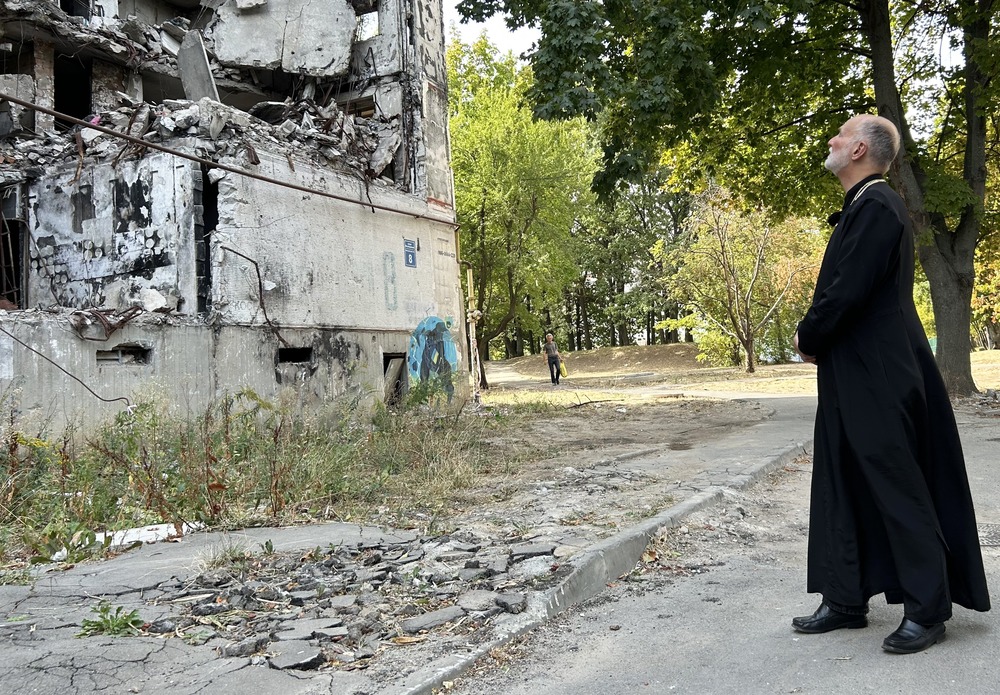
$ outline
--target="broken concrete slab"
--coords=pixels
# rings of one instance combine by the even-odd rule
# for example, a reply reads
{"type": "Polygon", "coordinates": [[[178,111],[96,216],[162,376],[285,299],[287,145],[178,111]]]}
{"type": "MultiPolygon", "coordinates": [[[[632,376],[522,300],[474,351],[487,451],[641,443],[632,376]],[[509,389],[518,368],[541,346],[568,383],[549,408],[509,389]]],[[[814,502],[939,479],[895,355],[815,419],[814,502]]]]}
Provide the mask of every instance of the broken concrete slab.
{"type": "Polygon", "coordinates": [[[322,76],[335,76],[347,73],[357,24],[356,12],[348,0],[332,0],[318,4],[307,0],[289,0],[278,3],[269,3],[245,9],[238,7],[236,0],[230,0],[218,9],[216,19],[209,31],[219,61],[226,65],[281,69],[289,73],[322,76]]]}
{"type": "Polygon", "coordinates": [[[252,636],[238,642],[221,646],[218,650],[220,656],[227,657],[247,657],[261,650],[268,645],[269,639],[265,636],[252,636]]]}
{"type": "Polygon", "coordinates": [[[460,595],[457,601],[458,606],[468,612],[482,612],[490,609],[497,605],[498,594],[492,591],[478,590],[473,590],[460,595]]]}
{"type": "Polygon", "coordinates": [[[343,621],[338,618],[327,618],[323,619],[302,619],[283,622],[275,634],[275,639],[282,641],[305,640],[313,639],[316,633],[322,632],[328,636],[346,636],[348,631],[342,627],[343,621]]]}
{"type": "Polygon", "coordinates": [[[511,561],[518,562],[530,558],[542,556],[552,555],[556,547],[556,544],[524,544],[511,547],[511,561]]]}
{"type": "Polygon", "coordinates": [[[465,612],[460,606],[451,606],[437,610],[408,619],[401,622],[400,626],[403,631],[409,634],[414,634],[423,631],[431,630],[437,627],[464,617],[465,612]]]}
{"type": "Polygon", "coordinates": [[[325,661],[322,649],[303,641],[289,641],[287,642],[272,643],[273,654],[269,659],[269,663],[272,668],[280,670],[290,669],[305,670],[315,669],[325,661]]]}
{"type": "Polygon", "coordinates": [[[220,101],[217,87],[211,69],[203,40],[200,33],[195,31],[189,31],[185,35],[177,53],[177,61],[185,96],[192,101],[197,101],[206,98],[216,101],[220,101]]]}
{"type": "Polygon", "coordinates": [[[502,593],[497,596],[496,601],[497,605],[504,609],[507,613],[518,614],[524,611],[527,606],[527,600],[525,594],[513,593],[502,593]]]}

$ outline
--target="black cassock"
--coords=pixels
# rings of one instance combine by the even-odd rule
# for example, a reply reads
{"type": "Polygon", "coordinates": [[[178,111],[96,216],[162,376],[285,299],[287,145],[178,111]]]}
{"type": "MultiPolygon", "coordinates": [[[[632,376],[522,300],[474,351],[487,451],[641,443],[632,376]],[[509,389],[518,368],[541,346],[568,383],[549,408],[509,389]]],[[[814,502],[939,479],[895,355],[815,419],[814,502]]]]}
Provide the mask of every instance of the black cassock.
{"type": "Polygon", "coordinates": [[[911,221],[901,198],[878,176],[862,180],[847,193],[841,215],[824,255],[811,308],[798,326],[800,351],[817,357],[819,403],[816,417],[809,536],[807,590],[841,605],[859,606],[881,592],[889,603],[903,603],[906,617],[925,625],[945,621],[951,616],[953,603],[984,612],[990,607],[973,506],[961,445],[951,405],[912,299],[914,253],[911,221]]]}

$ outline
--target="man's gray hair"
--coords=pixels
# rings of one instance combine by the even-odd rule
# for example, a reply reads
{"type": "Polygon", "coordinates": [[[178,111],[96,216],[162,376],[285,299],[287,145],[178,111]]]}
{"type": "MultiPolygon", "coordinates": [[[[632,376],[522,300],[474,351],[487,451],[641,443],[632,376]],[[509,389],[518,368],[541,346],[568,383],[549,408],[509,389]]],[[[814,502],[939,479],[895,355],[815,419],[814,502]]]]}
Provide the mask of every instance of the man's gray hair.
{"type": "Polygon", "coordinates": [[[900,148],[900,137],[896,126],[889,120],[883,117],[872,116],[860,119],[857,134],[857,139],[867,144],[872,163],[884,174],[888,171],[900,148]]]}

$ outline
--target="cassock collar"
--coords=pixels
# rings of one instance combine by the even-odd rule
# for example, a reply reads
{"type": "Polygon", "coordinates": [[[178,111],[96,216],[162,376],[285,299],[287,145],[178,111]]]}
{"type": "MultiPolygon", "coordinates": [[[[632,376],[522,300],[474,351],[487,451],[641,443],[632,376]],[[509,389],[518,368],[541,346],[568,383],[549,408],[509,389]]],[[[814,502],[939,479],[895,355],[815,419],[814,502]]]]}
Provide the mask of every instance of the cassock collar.
{"type": "Polygon", "coordinates": [[[853,202],[862,189],[874,181],[884,180],[880,174],[873,174],[858,182],[846,192],[843,205],[841,210],[833,213],[828,218],[828,223],[832,226],[836,226],[842,215],[853,202]]]}

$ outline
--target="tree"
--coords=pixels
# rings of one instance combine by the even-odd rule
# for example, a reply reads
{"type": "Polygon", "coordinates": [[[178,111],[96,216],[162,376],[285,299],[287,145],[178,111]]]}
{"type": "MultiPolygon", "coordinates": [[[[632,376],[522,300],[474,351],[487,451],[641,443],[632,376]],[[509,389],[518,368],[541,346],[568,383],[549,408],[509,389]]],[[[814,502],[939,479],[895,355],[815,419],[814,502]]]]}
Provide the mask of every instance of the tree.
{"type": "MultiPolygon", "coordinates": [[[[450,125],[457,208],[463,259],[471,264],[475,281],[475,304],[483,316],[478,328],[480,364],[488,357],[489,341],[504,335],[514,325],[540,329],[539,310],[561,306],[564,290],[577,275],[576,253],[571,232],[578,214],[589,204],[589,183],[596,166],[596,155],[590,144],[590,133],[583,121],[549,122],[536,120],[524,100],[524,91],[531,82],[530,70],[518,69],[512,56],[500,56],[484,36],[470,47],[454,39],[448,49],[450,125]]],[[[485,370],[480,371],[481,384],[486,387],[485,370]]]]}
{"type": "MultiPolygon", "coordinates": [[[[679,269],[665,280],[669,293],[680,302],[694,310],[695,317],[740,346],[746,372],[754,372],[758,361],[759,341],[784,304],[794,297],[800,304],[811,295],[811,278],[818,262],[823,240],[816,221],[792,218],[775,224],[765,209],[747,210],[725,190],[713,185],[697,199],[688,222],[688,242],[671,253],[657,249],[660,254],[670,256],[679,269]]],[[[723,350],[728,341],[722,340],[723,350]]]]}
{"type": "Polygon", "coordinates": [[[663,265],[651,250],[658,242],[672,248],[682,234],[683,222],[690,206],[691,194],[672,191],[667,169],[655,169],[636,182],[622,182],[614,197],[594,207],[591,215],[581,221],[577,237],[581,248],[581,276],[567,297],[567,312],[574,320],[573,343],[588,349],[598,345],[631,345],[638,336],[643,336],[647,345],[676,339],[676,331],[671,335],[653,328],[664,318],[677,318],[678,304],[667,296],[662,285],[663,265]]]}
{"type": "Polygon", "coordinates": [[[1000,349],[1000,246],[994,233],[991,244],[982,244],[977,251],[976,274],[976,281],[973,292],[972,303],[973,330],[976,343],[983,349],[1000,349]]]}
{"type": "Polygon", "coordinates": [[[818,174],[827,136],[851,114],[875,109],[899,125],[906,150],[889,174],[913,216],[921,264],[929,280],[938,335],[937,360],[952,393],[974,392],[969,355],[970,314],[975,250],[981,238],[986,178],[986,116],[997,111],[999,59],[995,34],[1000,4],[982,0],[931,0],[919,3],[883,0],[786,0],[775,1],[655,0],[461,0],[459,11],[475,19],[503,12],[513,27],[536,22],[543,33],[531,60],[536,80],[531,93],[539,113],[547,117],[601,116],[604,165],[594,184],[606,192],[615,179],[637,176],[662,148],[680,145],[697,156],[697,168],[776,210],[837,200],[835,182],[818,174]]]}

